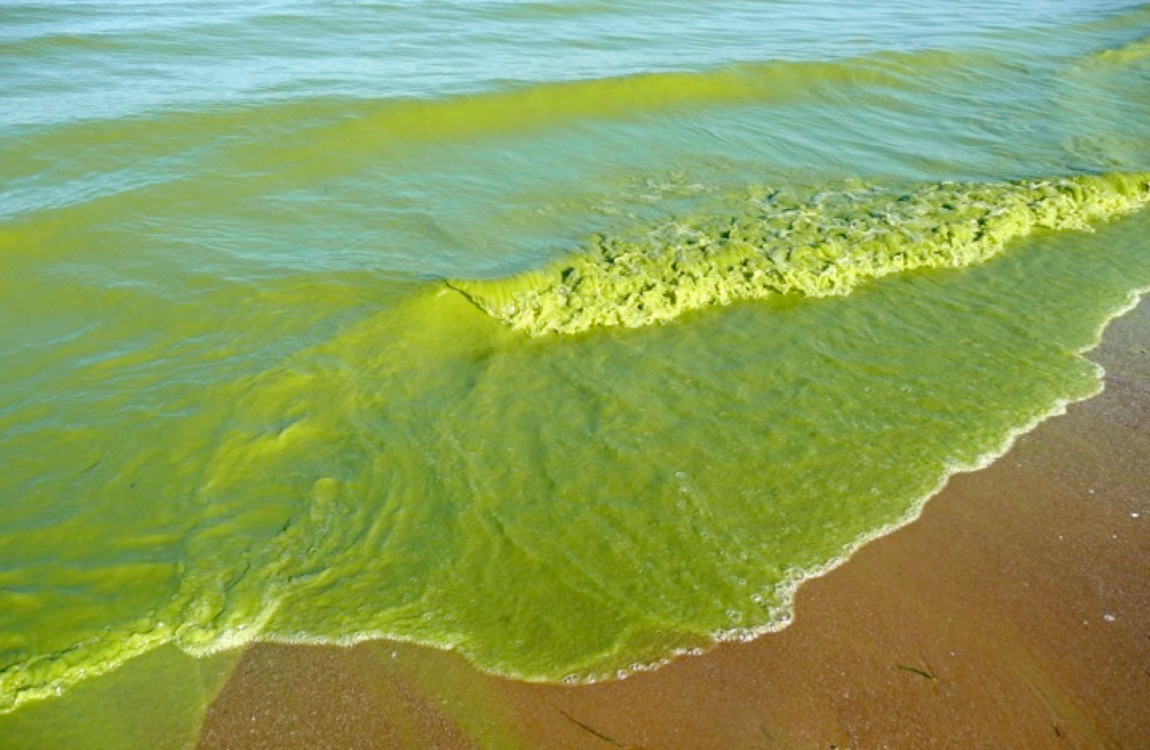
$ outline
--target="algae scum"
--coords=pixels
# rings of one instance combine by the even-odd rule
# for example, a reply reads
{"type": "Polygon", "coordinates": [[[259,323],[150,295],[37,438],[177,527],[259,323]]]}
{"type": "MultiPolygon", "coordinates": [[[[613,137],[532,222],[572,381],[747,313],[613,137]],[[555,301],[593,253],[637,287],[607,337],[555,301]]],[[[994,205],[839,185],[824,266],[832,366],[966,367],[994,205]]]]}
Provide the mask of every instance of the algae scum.
{"type": "MultiPolygon", "coordinates": [[[[1031,425],[1100,388],[1099,370],[1084,357],[1106,323],[1150,284],[1150,94],[1150,12],[1134,3],[1101,2],[1089,9],[1051,0],[1013,8],[896,3],[816,18],[791,3],[672,4],[462,3],[266,7],[150,10],[114,3],[70,11],[22,1],[0,11],[7,103],[0,118],[0,712],[0,733],[39,747],[20,717],[136,669],[169,675],[171,646],[200,657],[258,640],[347,643],[380,636],[456,649],[481,669],[530,680],[607,679],[724,638],[746,637],[787,624],[794,587],[915,514],[951,473],[985,464],[1031,425]]],[[[189,722],[208,690],[187,688],[189,722]]]]}
{"type": "Polygon", "coordinates": [[[818,297],[847,294],[861,283],[897,272],[923,268],[957,268],[988,259],[1002,251],[1007,242],[1036,228],[1089,228],[1089,222],[1128,213],[1150,201],[1150,187],[1145,176],[1118,176],[982,185],[938,184],[896,197],[878,190],[859,192],[823,192],[803,203],[772,193],[763,198],[748,198],[746,212],[725,220],[680,220],[652,231],[641,241],[601,240],[594,249],[547,273],[529,272],[520,277],[490,282],[456,282],[450,283],[488,313],[516,328],[536,335],[550,332],[575,333],[597,325],[639,326],[671,320],[685,312],[708,306],[784,294],[818,297]]]}

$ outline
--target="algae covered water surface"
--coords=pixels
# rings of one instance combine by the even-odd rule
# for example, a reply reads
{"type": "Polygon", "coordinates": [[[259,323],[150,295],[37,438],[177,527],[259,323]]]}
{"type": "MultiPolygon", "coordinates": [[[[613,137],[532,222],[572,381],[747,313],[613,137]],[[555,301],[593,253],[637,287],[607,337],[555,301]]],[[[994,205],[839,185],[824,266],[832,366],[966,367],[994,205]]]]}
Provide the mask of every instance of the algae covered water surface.
{"type": "Polygon", "coordinates": [[[382,636],[456,649],[483,670],[530,680],[606,679],[721,639],[785,626],[795,585],[912,516],[949,475],[994,458],[1018,432],[1099,388],[1099,371],[1081,355],[1150,280],[1150,8],[1130,2],[901,3],[469,2],[49,3],[20,0],[0,7],[3,96],[0,129],[0,701],[10,729],[23,713],[173,647],[202,658],[257,639],[341,643],[382,636]]]}

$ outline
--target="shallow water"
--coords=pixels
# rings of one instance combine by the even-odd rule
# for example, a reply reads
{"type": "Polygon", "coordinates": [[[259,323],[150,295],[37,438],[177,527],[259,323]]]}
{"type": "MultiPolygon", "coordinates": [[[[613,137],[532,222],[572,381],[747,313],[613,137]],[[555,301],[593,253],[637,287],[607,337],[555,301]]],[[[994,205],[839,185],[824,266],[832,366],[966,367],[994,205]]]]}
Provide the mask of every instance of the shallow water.
{"type": "Polygon", "coordinates": [[[482,669],[533,680],[602,679],[723,637],[744,637],[786,624],[794,585],[909,517],[951,472],[983,464],[1021,430],[1099,387],[1099,370],[1080,355],[1150,279],[1150,49],[1150,7],[1128,2],[848,3],[811,8],[792,2],[428,2],[400,3],[9,3],[1,9],[0,221],[0,710],[51,697],[168,643],[196,656],[261,639],[348,642],[377,635],[457,649],[482,669]]]}

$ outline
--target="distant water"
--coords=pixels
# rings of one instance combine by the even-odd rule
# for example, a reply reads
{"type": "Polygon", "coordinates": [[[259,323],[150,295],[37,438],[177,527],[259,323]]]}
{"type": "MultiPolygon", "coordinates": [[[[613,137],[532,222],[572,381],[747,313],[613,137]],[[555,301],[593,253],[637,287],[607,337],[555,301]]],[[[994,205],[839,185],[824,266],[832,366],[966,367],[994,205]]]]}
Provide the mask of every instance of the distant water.
{"type": "Polygon", "coordinates": [[[64,691],[166,643],[198,656],[258,639],[341,643],[382,636],[456,649],[482,669],[531,680],[610,678],[721,638],[746,637],[787,624],[794,586],[911,517],[951,473],[985,464],[1023,430],[1101,387],[1098,369],[1081,355],[1150,281],[1150,121],[1150,5],[1112,0],[793,2],[414,0],[407,2],[8,2],[0,10],[0,712],[64,691]]]}

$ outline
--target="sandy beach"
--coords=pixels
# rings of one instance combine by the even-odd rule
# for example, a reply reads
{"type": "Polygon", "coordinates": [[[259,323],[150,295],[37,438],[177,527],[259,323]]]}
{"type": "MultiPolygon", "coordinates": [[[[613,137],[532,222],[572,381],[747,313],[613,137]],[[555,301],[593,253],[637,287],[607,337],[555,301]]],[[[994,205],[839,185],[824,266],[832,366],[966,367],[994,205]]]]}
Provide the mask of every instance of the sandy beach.
{"type": "Polygon", "coordinates": [[[955,476],[917,521],[863,548],[846,564],[801,588],[792,626],[749,643],[729,643],[621,681],[581,686],[525,684],[479,674],[457,655],[402,644],[371,642],[351,648],[259,645],[248,649],[206,715],[198,748],[687,748],[1129,748],[1150,747],[1150,599],[1146,575],[1150,541],[1150,306],[1144,303],[1108,328],[1103,345],[1090,355],[1107,369],[1105,392],[1041,424],[988,469],[955,476]]]}

